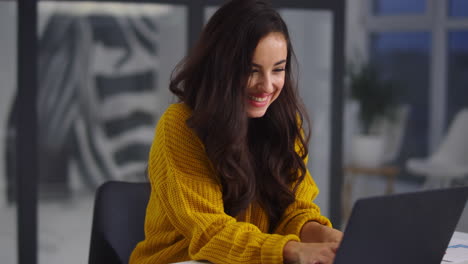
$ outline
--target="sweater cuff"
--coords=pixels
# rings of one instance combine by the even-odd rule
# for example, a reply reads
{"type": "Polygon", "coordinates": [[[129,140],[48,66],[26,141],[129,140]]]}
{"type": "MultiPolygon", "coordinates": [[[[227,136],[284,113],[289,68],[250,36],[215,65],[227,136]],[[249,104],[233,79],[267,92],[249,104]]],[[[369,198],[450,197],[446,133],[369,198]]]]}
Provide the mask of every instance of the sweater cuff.
{"type": "Polygon", "coordinates": [[[299,237],[295,235],[288,235],[284,236],[275,234],[272,234],[264,243],[261,248],[261,263],[270,264],[283,264],[283,250],[286,243],[290,241],[300,241],[299,237]]]}
{"type": "Polygon", "coordinates": [[[299,215],[295,217],[289,222],[285,228],[284,233],[287,234],[293,234],[299,237],[300,237],[300,233],[302,229],[302,228],[307,222],[314,221],[327,226],[332,227],[331,223],[328,218],[324,217],[324,216],[311,213],[305,213],[299,215]]]}

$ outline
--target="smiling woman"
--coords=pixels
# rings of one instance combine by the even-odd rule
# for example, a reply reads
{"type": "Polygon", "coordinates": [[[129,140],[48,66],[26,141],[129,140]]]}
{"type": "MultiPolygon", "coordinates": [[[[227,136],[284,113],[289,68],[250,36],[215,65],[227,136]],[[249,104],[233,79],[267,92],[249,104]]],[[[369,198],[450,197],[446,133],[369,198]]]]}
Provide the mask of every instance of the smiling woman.
{"type": "Polygon", "coordinates": [[[152,187],[145,225],[146,239],[139,243],[133,252],[129,263],[169,263],[190,260],[206,260],[215,263],[332,263],[342,233],[330,227],[330,221],[320,213],[320,209],[313,202],[319,191],[306,167],[309,141],[308,120],[305,110],[298,98],[296,84],[292,77],[291,64],[293,53],[288,30],[282,18],[265,0],[233,0],[228,2],[214,14],[204,29],[194,49],[176,68],[171,79],[170,89],[181,102],[170,106],[159,120],[148,163],[148,174],[152,187]]]}
{"type": "Polygon", "coordinates": [[[259,41],[254,53],[251,74],[248,82],[247,89],[247,100],[248,102],[246,111],[248,116],[253,118],[258,117],[262,117],[266,112],[269,105],[277,99],[283,87],[285,78],[285,69],[287,53],[287,44],[284,36],[280,33],[271,33],[259,41]]]}

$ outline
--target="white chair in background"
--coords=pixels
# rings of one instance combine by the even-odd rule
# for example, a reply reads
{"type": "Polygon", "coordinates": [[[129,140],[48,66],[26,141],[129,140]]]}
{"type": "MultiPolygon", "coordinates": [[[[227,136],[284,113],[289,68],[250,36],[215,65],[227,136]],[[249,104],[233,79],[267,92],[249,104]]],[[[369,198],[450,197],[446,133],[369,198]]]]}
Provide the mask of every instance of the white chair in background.
{"type": "Polygon", "coordinates": [[[468,176],[468,108],[466,108],[458,112],[450,126],[446,135],[438,149],[429,157],[426,159],[409,159],[407,162],[407,168],[409,172],[419,175],[425,176],[426,180],[423,187],[424,189],[435,188],[450,187],[455,179],[461,179],[468,176]]]}

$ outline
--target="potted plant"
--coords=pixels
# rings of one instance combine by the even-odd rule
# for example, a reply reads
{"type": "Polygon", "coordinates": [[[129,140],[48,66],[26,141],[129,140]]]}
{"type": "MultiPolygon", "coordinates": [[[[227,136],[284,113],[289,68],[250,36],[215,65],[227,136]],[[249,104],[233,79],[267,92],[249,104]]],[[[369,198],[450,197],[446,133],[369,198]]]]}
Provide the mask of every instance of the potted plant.
{"type": "Polygon", "coordinates": [[[381,124],[385,120],[393,121],[395,117],[397,86],[393,81],[382,79],[376,67],[371,64],[365,64],[360,67],[351,67],[348,76],[349,78],[350,98],[358,103],[359,133],[353,138],[352,147],[352,160],[356,165],[368,167],[375,167],[381,164],[383,155],[384,141],[381,124]]]}

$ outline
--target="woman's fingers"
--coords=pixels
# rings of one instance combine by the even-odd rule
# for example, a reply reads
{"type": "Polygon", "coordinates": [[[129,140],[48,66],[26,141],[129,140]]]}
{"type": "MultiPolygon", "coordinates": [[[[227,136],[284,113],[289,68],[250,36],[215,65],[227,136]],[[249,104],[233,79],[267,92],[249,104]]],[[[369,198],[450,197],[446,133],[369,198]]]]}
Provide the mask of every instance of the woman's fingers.
{"type": "Polygon", "coordinates": [[[318,243],[304,243],[293,241],[289,241],[285,246],[283,251],[283,255],[284,263],[289,264],[332,264],[334,260],[339,243],[334,242],[318,243]]]}
{"type": "Polygon", "coordinates": [[[333,263],[338,245],[337,243],[303,243],[304,247],[301,251],[303,254],[300,259],[300,264],[331,264],[333,263]]]}

